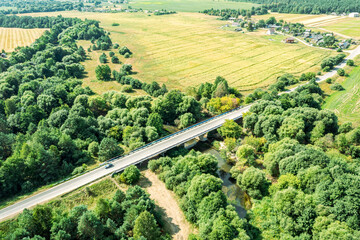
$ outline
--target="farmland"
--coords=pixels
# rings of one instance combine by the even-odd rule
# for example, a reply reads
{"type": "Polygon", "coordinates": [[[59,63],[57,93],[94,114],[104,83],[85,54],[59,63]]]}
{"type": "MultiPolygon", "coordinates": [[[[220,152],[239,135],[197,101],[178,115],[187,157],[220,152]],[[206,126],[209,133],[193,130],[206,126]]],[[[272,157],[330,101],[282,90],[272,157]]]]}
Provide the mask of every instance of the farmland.
{"type": "MultiPolygon", "coordinates": [[[[230,84],[245,92],[249,92],[259,87],[266,87],[275,81],[278,76],[286,72],[297,74],[309,71],[318,71],[320,62],[333,52],[308,47],[301,44],[288,45],[281,42],[285,37],[281,36],[266,36],[262,34],[244,34],[223,30],[219,28],[226,23],[218,20],[214,17],[196,13],[182,13],[164,16],[149,16],[143,13],[121,13],[111,14],[64,12],[63,17],[76,16],[82,18],[95,19],[101,21],[101,26],[110,32],[113,41],[130,48],[134,54],[126,63],[131,63],[138,74],[134,77],[147,82],[156,81],[166,84],[170,88],[184,89],[189,86],[194,86],[204,82],[212,81],[219,75],[225,77],[230,84]],[[119,23],[119,26],[112,26],[112,23],[119,23]]],[[[92,64],[87,70],[89,73],[94,71],[96,64],[92,64]]],[[[49,14],[39,13],[30,15],[36,16],[49,14]]]]}
{"type": "Polygon", "coordinates": [[[256,4],[245,2],[236,2],[220,0],[216,1],[210,0],[200,0],[195,2],[188,0],[175,0],[177,1],[169,0],[162,0],[158,1],[150,0],[134,0],[136,1],[131,1],[129,5],[134,8],[139,8],[151,10],[165,9],[170,10],[185,12],[196,12],[201,11],[205,9],[211,8],[222,9],[228,8],[241,9],[249,9],[253,6],[260,6],[256,4]]]}
{"type": "Polygon", "coordinates": [[[346,89],[343,91],[339,91],[332,94],[327,98],[325,103],[323,107],[325,109],[329,109],[334,111],[342,123],[348,121],[352,122],[355,127],[360,125],[359,118],[360,120],[360,100],[359,96],[360,87],[359,83],[360,75],[360,67],[357,67],[351,72],[349,77],[341,85],[346,89]]]}
{"type": "Polygon", "coordinates": [[[27,46],[34,42],[37,38],[39,38],[46,29],[30,29],[10,28],[0,28],[0,50],[3,49],[7,52],[9,52],[13,51],[16,47],[21,46],[27,46]]]}

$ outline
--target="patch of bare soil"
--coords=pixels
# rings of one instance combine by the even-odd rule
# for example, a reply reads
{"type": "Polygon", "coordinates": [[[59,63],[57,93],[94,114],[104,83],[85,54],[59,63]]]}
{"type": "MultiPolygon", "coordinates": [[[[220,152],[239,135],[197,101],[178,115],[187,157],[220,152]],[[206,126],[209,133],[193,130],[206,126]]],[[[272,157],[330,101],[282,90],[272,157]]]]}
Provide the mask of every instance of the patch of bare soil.
{"type": "Polygon", "coordinates": [[[170,233],[175,240],[186,240],[190,233],[194,232],[193,228],[187,220],[186,220],[184,215],[178,204],[175,194],[166,188],[165,184],[159,180],[155,173],[151,172],[151,170],[145,170],[147,171],[142,171],[143,177],[140,182],[139,185],[145,189],[150,194],[150,198],[154,200],[157,206],[157,210],[161,213],[164,224],[165,230],[170,233]]]}

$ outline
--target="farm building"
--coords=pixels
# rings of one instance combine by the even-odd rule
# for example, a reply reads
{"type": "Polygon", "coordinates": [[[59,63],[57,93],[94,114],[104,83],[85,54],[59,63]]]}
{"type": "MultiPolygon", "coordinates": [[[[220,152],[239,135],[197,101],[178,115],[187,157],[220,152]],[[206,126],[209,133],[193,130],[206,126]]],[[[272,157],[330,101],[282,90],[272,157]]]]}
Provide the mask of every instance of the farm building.
{"type": "Polygon", "coordinates": [[[346,49],[347,48],[350,46],[350,43],[346,41],[342,41],[344,42],[339,43],[339,47],[342,49],[346,49]]]}
{"type": "Polygon", "coordinates": [[[354,13],[350,13],[349,16],[349,17],[353,17],[354,18],[359,17],[359,13],[357,12],[352,12],[354,13]]]}
{"type": "Polygon", "coordinates": [[[267,35],[271,35],[275,34],[275,28],[269,28],[266,33],[267,35]]]}
{"type": "Polygon", "coordinates": [[[295,39],[291,37],[287,38],[283,41],[286,43],[295,43],[295,39]]]}

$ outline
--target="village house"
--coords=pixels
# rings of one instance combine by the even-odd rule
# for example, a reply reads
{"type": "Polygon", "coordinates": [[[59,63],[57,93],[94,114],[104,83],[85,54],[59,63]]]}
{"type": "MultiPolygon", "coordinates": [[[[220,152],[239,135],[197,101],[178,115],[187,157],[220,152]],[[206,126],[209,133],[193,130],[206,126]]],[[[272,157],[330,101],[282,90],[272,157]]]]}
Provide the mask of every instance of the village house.
{"type": "Polygon", "coordinates": [[[266,33],[267,35],[271,35],[275,34],[275,28],[269,28],[266,33]]]}
{"type": "Polygon", "coordinates": [[[342,49],[345,49],[349,47],[350,45],[350,43],[346,41],[341,42],[339,43],[339,47],[342,49]]]}
{"type": "Polygon", "coordinates": [[[285,26],[281,29],[284,31],[287,32],[291,31],[290,30],[289,26],[285,26]]]}
{"type": "Polygon", "coordinates": [[[357,12],[352,12],[354,13],[350,13],[349,16],[350,17],[355,18],[359,17],[359,13],[357,12]]]}
{"type": "Polygon", "coordinates": [[[323,38],[323,35],[319,34],[313,34],[311,38],[314,40],[312,41],[316,41],[314,42],[319,43],[322,39],[323,41],[324,36],[323,38]]]}
{"type": "Polygon", "coordinates": [[[288,37],[290,38],[287,38],[283,41],[286,43],[295,43],[295,39],[292,37],[288,37]]]}

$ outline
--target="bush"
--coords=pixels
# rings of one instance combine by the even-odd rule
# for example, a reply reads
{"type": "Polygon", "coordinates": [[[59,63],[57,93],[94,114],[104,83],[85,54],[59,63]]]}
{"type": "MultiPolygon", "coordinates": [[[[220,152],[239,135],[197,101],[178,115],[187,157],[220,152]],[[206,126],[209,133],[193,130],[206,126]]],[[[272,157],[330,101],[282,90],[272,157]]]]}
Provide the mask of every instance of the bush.
{"type": "Polygon", "coordinates": [[[110,57],[112,57],[116,54],[114,52],[110,51],[109,54],[110,57]]]}
{"type": "Polygon", "coordinates": [[[99,57],[100,63],[107,63],[107,55],[106,57],[105,53],[104,53],[99,57]]]}
{"type": "Polygon", "coordinates": [[[111,59],[112,63],[116,64],[120,63],[119,58],[117,56],[113,56],[111,59]]]}
{"type": "Polygon", "coordinates": [[[133,92],[133,88],[131,86],[127,85],[126,85],[124,86],[123,86],[121,91],[124,92],[129,93],[133,92]]]}
{"type": "Polygon", "coordinates": [[[341,68],[337,70],[338,75],[340,76],[344,76],[345,74],[345,70],[341,68]]]}
{"type": "Polygon", "coordinates": [[[350,60],[347,61],[347,65],[350,66],[354,66],[354,61],[350,59],[350,60]]]}
{"type": "Polygon", "coordinates": [[[119,26],[119,23],[112,23],[112,26],[119,26]]]}
{"type": "Polygon", "coordinates": [[[131,54],[131,51],[125,46],[121,47],[119,50],[119,54],[124,55],[127,53],[131,54]]]}
{"type": "Polygon", "coordinates": [[[116,42],[113,46],[114,49],[118,49],[119,48],[119,44],[117,43],[116,42]]]}
{"type": "Polygon", "coordinates": [[[332,82],[332,78],[328,78],[324,81],[326,81],[326,83],[331,84],[332,82]]]}
{"type": "Polygon", "coordinates": [[[331,68],[328,66],[327,66],[323,68],[323,71],[326,72],[330,72],[331,68]]]}
{"type": "Polygon", "coordinates": [[[343,52],[343,51],[340,47],[339,49],[338,47],[337,52],[343,52]]]}
{"type": "Polygon", "coordinates": [[[130,58],[132,56],[128,53],[125,53],[124,58],[130,58]]]}
{"type": "Polygon", "coordinates": [[[135,183],[139,180],[140,176],[140,172],[138,168],[136,166],[132,165],[128,167],[124,169],[124,171],[120,176],[120,181],[127,184],[131,184],[135,183]]]}
{"type": "Polygon", "coordinates": [[[320,71],[316,74],[319,76],[323,73],[320,71]]]}
{"type": "Polygon", "coordinates": [[[340,91],[344,90],[343,86],[338,83],[335,83],[331,85],[330,88],[332,90],[336,91],[340,91]]]}

